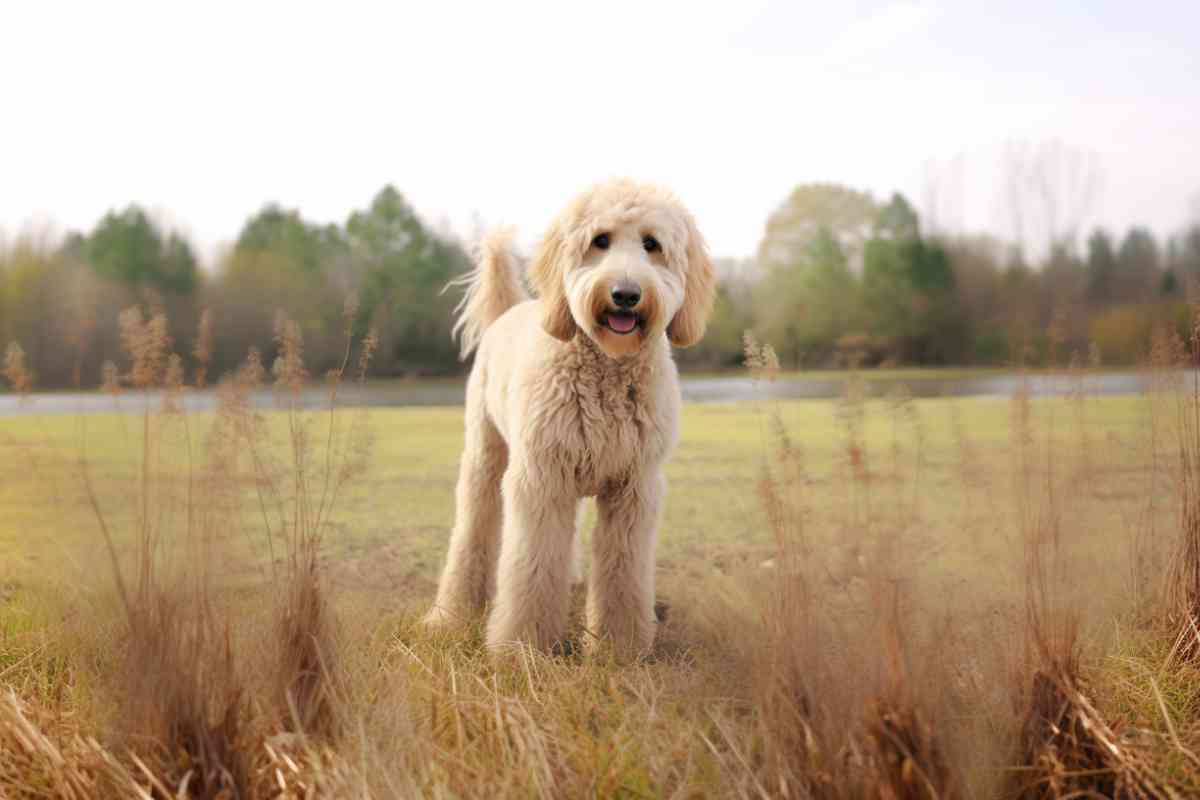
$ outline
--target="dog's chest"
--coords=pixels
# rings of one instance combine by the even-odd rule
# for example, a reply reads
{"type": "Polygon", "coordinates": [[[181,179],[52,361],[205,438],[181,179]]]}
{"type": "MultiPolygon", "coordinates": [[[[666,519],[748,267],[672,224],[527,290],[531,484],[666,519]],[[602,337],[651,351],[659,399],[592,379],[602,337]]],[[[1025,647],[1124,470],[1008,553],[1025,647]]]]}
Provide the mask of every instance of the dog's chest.
{"type": "Polygon", "coordinates": [[[587,363],[562,371],[549,389],[551,399],[544,407],[545,412],[537,431],[541,452],[551,452],[565,479],[581,495],[599,495],[608,485],[625,481],[645,464],[658,462],[664,454],[665,444],[662,421],[656,418],[651,396],[652,386],[646,369],[603,368],[587,363]]]}
{"type": "Polygon", "coordinates": [[[637,388],[631,385],[615,386],[609,385],[595,392],[582,392],[578,395],[579,423],[581,446],[575,455],[575,480],[581,492],[588,495],[600,493],[608,482],[624,480],[647,455],[651,444],[646,436],[649,426],[645,405],[639,401],[637,388]]]}

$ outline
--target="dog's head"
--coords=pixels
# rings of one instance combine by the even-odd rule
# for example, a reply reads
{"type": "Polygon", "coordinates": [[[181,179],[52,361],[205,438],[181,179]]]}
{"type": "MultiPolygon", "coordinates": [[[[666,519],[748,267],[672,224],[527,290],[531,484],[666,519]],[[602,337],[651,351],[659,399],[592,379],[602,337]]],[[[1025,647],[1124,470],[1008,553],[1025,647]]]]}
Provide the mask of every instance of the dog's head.
{"type": "Polygon", "coordinates": [[[617,358],[637,352],[645,343],[665,333],[675,346],[689,347],[702,337],[713,302],[715,276],[707,248],[694,220],[673,195],[657,187],[622,179],[597,185],[577,198],[552,225],[539,247],[529,271],[543,307],[543,326],[549,334],[565,342],[582,331],[610,356],[617,358]]]}

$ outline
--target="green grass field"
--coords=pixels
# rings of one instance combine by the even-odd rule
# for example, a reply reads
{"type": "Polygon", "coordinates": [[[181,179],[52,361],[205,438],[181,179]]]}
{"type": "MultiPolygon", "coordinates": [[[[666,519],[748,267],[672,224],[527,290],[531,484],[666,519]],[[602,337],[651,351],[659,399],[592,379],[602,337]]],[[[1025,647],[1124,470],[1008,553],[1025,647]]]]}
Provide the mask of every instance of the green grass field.
{"type": "MultiPolygon", "coordinates": [[[[952,587],[958,583],[1000,592],[1020,584],[1011,571],[1018,567],[1017,472],[1011,401],[964,399],[864,403],[853,408],[829,401],[693,406],[685,410],[681,443],[668,468],[669,496],[660,536],[659,571],[662,588],[724,576],[753,576],[776,547],[757,488],[766,460],[774,456],[779,444],[769,415],[777,414],[804,464],[804,481],[796,490],[804,506],[804,528],[844,577],[852,577],[863,541],[840,532],[865,529],[901,538],[921,575],[952,587]],[[861,448],[861,465],[852,464],[851,447],[861,448]]],[[[453,491],[462,439],[461,410],[456,408],[371,410],[369,463],[340,499],[325,540],[327,562],[339,587],[377,593],[390,605],[421,604],[430,598],[453,516],[453,491]]],[[[89,417],[17,417],[0,420],[0,445],[6,454],[0,472],[0,544],[11,579],[33,584],[50,577],[80,580],[75,571],[95,572],[101,540],[95,517],[82,492],[78,457],[84,449],[102,509],[118,521],[113,530],[130,532],[140,457],[141,417],[115,414],[89,417]]],[[[1072,526],[1087,531],[1086,553],[1102,569],[1121,569],[1127,523],[1145,510],[1148,400],[1138,397],[1033,401],[1030,457],[1037,474],[1054,469],[1073,514],[1072,526]]],[[[266,568],[266,545],[251,514],[242,530],[228,533],[235,560],[228,565],[230,576],[252,580],[266,568]]],[[[179,484],[187,471],[184,419],[155,417],[156,463],[179,484]]],[[[187,419],[194,453],[199,454],[208,417],[187,419]]]]}
{"type": "MultiPolygon", "coordinates": [[[[882,592],[904,604],[906,681],[936,662],[935,678],[912,681],[911,695],[937,697],[945,758],[954,759],[957,788],[918,796],[1005,796],[994,787],[1010,785],[1016,725],[999,694],[1020,647],[1032,541],[1049,567],[1053,605],[1077,613],[1086,632],[1083,653],[1099,682],[1125,685],[1112,702],[1125,716],[1162,729],[1156,702],[1130,689],[1129,665],[1138,657],[1125,623],[1158,584],[1175,533],[1169,397],[1100,397],[751,403],[686,407],[680,446],[668,467],[669,491],[658,551],[659,594],[670,607],[654,656],[641,666],[529,654],[518,666],[493,665],[480,645],[478,629],[456,637],[429,637],[414,622],[432,598],[453,514],[453,490],[462,438],[461,408],[426,408],[339,412],[335,439],[367,459],[337,498],[322,539],[320,562],[336,612],[344,704],[358,734],[335,745],[344,761],[307,749],[292,751],[298,777],[352,797],[367,784],[375,795],[617,796],[787,795],[760,782],[780,774],[780,728],[765,714],[757,672],[771,632],[770,592],[786,585],[786,556],[801,554],[817,627],[836,629],[813,653],[813,686],[840,729],[893,670],[873,662],[888,649],[877,628],[882,592]],[[978,706],[952,706],[960,693],[978,706]]],[[[97,506],[128,571],[139,547],[139,508],[149,511],[161,559],[191,570],[187,522],[200,497],[221,497],[213,576],[218,596],[246,618],[235,625],[237,642],[261,637],[283,547],[264,533],[263,482],[244,451],[222,466],[219,494],[204,487],[214,415],[108,415],[81,418],[25,416],[0,420],[0,678],[26,700],[65,713],[119,753],[120,693],[108,686],[123,636],[97,506]]],[[[288,416],[266,414],[263,451],[287,468],[288,416]]],[[[329,416],[304,414],[311,475],[319,475],[329,416]]],[[[1193,703],[1193,693],[1163,679],[1173,710],[1193,703]]],[[[255,769],[278,769],[279,761],[256,752],[255,769]]],[[[254,667],[241,666],[252,692],[259,691],[254,667]]],[[[42,764],[30,755],[27,783],[42,764]]],[[[831,751],[805,757],[836,762],[831,751]]]]}

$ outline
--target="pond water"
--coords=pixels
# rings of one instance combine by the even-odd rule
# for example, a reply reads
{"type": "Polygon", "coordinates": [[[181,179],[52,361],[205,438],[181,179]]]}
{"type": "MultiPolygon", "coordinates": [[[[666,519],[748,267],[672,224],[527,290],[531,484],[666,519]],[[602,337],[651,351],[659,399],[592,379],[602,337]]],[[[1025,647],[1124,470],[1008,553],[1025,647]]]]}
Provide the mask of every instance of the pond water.
{"type": "MultiPolygon", "coordinates": [[[[1040,396],[1066,395],[1081,389],[1091,395],[1136,394],[1145,390],[1150,382],[1147,374],[1132,371],[1093,373],[1077,377],[1062,373],[1051,374],[985,373],[974,375],[955,374],[951,377],[939,376],[935,370],[907,375],[861,373],[863,391],[869,397],[886,397],[902,390],[916,398],[959,397],[1009,398],[1028,385],[1029,394],[1040,396]]],[[[751,399],[826,399],[844,396],[851,378],[843,373],[828,377],[810,375],[780,378],[773,382],[757,381],[747,377],[684,378],[683,390],[686,402],[732,402],[751,399]]]]}
{"type": "MultiPolygon", "coordinates": [[[[1026,383],[1032,396],[1065,395],[1077,390],[1081,380],[1064,374],[1032,374],[1024,376],[1014,373],[949,374],[944,378],[935,371],[908,374],[861,374],[864,393],[870,397],[885,397],[902,390],[917,398],[948,397],[1011,397],[1026,383]]],[[[785,376],[769,383],[744,376],[684,376],[681,381],[684,400],[689,403],[723,403],[770,399],[828,399],[845,395],[850,378],[845,373],[832,373],[827,377],[816,374],[785,376]]],[[[441,379],[422,381],[397,380],[342,388],[338,404],[349,406],[393,407],[462,405],[464,397],[464,379],[441,379]]],[[[161,401],[156,394],[147,399],[132,393],[115,398],[96,392],[34,394],[23,400],[11,394],[0,395],[0,416],[35,414],[71,414],[142,411],[147,401],[157,406],[161,401]]],[[[1148,387],[1149,375],[1141,371],[1091,373],[1081,376],[1083,390],[1090,395],[1138,394],[1148,387]]],[[[216,408],[216,394],[211,391],[187,393],[183,406],[190,411],[204,411],[216,408]]],[[[327,405],[327,391],[315,387],[302,393],[301,405],[315,409],[327,405]]],[[[254,397],[257,407],[270,407],[276,404],[275,394],[265,390],[254,397]]]]}

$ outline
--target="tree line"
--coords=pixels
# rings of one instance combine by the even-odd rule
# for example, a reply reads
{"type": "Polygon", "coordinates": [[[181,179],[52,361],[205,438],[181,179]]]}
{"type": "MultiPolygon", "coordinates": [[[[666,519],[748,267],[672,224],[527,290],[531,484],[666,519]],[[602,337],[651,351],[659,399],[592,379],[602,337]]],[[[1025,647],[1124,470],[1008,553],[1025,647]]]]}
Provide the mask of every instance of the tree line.
{"type": "MultiPolygon", "coordinates": [[[[1186,325],[1186,290],[1200,278],[1200,220],[1161,242],[1147,228],[1135,227],[1119,236],[1098,228],[1078,244],[1071,235],[1054,238],[1036,260],[1019,247],[989,236],[952,236],[925,231],[913,205],[899,193],[882,202],[864,192],[828,183],[798,186],[768,220],[758,251],[751,259],[718,261],[721,279],[709,333],[699,346],[678,353],[684,368],[724,368],[740,363],[744,330],[773,345],[786,367],[1046,363],[1071,352],[1097,354],[1106,364],[1132,363],[1146,353],[1155,324],[1186,325]]],[[[107,213],[92,230],[51,239],[26,234],[0,244],[0,342],[19,341],[41,387],[95,385],[104,362],[119,352],[118,311],[136,303],[166,314],[177,353],[190,352],[202,310],[208,309],[214,322],[210,359],[215,375],[232,370],[253,346],[270,364],[275,351],[273,313],[280,308],[303,327],[307,362],[320,372],[337,366],[345,333],[344,304],[351,298],[356,333],[373,327],[379,340],[376,377],[446,374],[460,370],[451,336],[452,310],[459,297],[443,288],[471,265],[467,245],[423,222],[395,187],[386,186],[342,224],[315,225],[295,211],[269,204],[245,222],[234,243],[203,270],[191,245],[135,205],[107,213]]]]}
{"type": "Polygon", "coordinates": [[[1148,229],[1136,225],[1120,236],[1098,228],[1079,243],[1071,230],[1051,230],[1041,255],[1034,257],[1021,246],[987,235],[965,236],[926,232],[913,205],[900,193],[880,202],[868,194],[836,184],[799,185],[769,219],[757,253],[751,260],[723,262],[719,297],[710,333],[695,351],[682,354],[686,363],[716,367],[738,363],[741,331],[753,330],[761,341],[772,343],[784,366],[799,368],[895,365],[1043,365],[1067,361],[1074,355],[1115,365],[1135,363],[1147,355],[1156,325],[1174,326],[1186,340],[1188,290],[1200,282],[1200,218],[1162,242],[1148,229]]]}
{"type": "Polygon", "coordinates": [[[471,260],[462,242],[425,224],[394,186],[380,190],[365,209],[353,211],[342,225],[318,225],[304,219],[298,212],[269,204],[246,221],[232,246],[218,256],[211,270],[202,269],[191,244],[158,224],[137,205],[106,214],[89,233],[71,233],[58,242],[26,234],[0,248],[0,341],[19,341],[41,387],[98,383],[103,363],[120,352],[118,311],[137,303],[167,316],[175,352],[190,353],[202,311],[209,310],[212,321],[211,372],[219,376],[238,366],[252,346],[271,364],[275,353],[275,311],[283,310],[303,328],[306,363],[319,374],[338,365],[344,344],[346,299],[352,299],[356,335],[373,328],[381,346],[375,376],[425,375],[455,370],[457,349],[451,340],[452,310],[458,298],[442,291],[448,281],[468,268],[471,260]]]}

